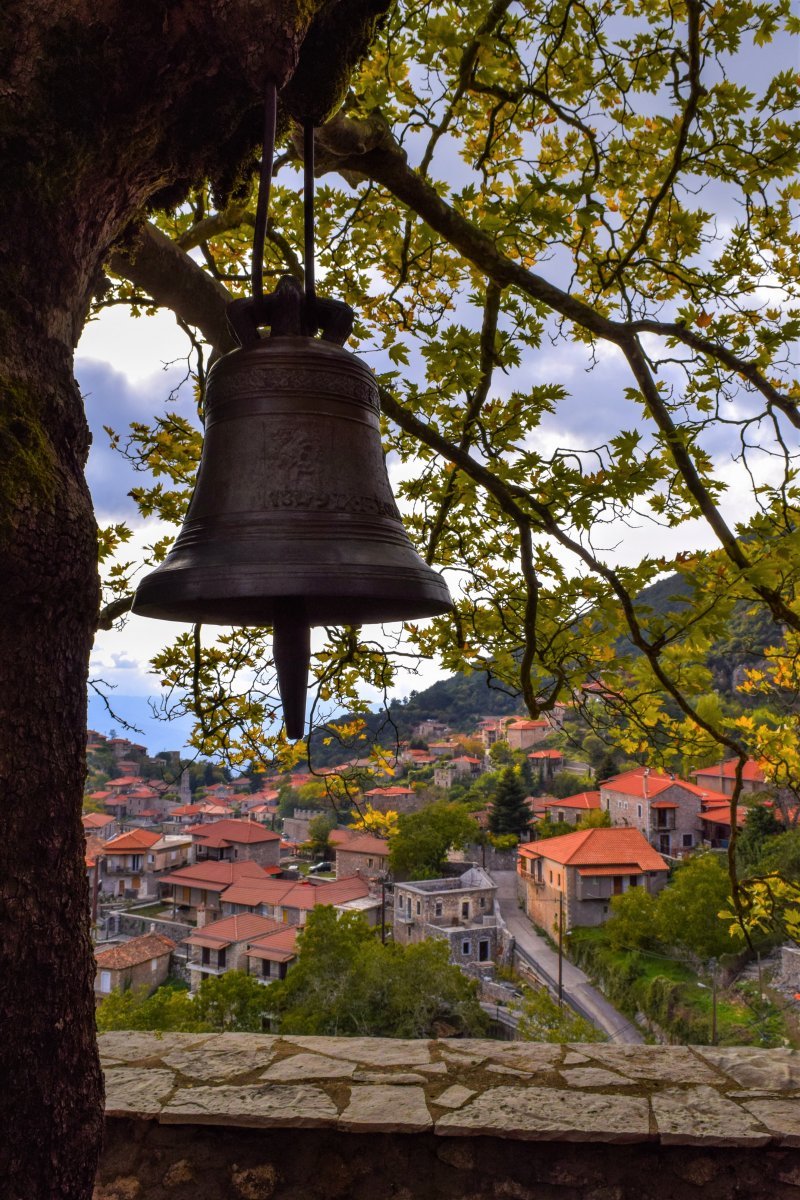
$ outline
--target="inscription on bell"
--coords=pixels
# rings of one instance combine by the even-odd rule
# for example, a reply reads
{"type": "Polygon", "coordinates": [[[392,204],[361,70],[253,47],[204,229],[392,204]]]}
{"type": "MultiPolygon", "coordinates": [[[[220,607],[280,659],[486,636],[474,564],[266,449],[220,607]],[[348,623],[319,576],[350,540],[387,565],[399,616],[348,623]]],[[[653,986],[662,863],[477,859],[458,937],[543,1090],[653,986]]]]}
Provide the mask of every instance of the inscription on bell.
{"type": "Polygon", "coordinates": [[[370,380],[351,373],[303,368],[285,368],[267,364],[250,367],[216,379],[213,372],[209,380],[209,394],[216,401],[223,401],[229,392],[237,397],[286,393],[305,392],[310,395],[323,394],[356,401],[365,405],[378,415],[380,410],[377,386],[370,380]]]}

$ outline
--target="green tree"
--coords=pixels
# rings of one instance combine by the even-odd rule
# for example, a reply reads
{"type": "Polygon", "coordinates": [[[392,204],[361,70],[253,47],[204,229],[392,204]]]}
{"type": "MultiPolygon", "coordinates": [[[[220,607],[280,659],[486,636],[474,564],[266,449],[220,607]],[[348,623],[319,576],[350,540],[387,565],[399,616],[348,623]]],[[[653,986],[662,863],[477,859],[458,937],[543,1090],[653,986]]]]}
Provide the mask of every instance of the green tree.
{"type": "Polygon", "coordinates": [[[609,942],[613,948],[625,950],[650,948],[657,942],[656,916],[659,900],[643,887],[634,887],[621,895],[612,897],[611,902],[612,914],[605,927],[609,942]]]}
{"type": "Polygon", "coordinates": [[[732,940],[729,933],[729,922],[718,915],[729,907],[730,881],[727,871],[717,856],[710,853],[696,855],[677,868],[671,882],[660,894],[657,901],[655,928],[659,940],[669,946],[684,950],[704,962],[742,949],[743,942],[732,940]]]}
{"type": "Polygon", "coordinates": [[[194,999],[194,1007],[198,1020],[205,1027],[215,1031],[258,1032],[262,1030],[265,1010],[265,989],[256,978],[240,970],[231,970],[218,977],[209,976],[201,981],[194,999]]]}
{"type": "Polygon", "coordinates": [[[312,858],[326,860],[332,857],[332,847],[330,839],[331,832],[336,826],[336,821],[332,816],[320,815],[311,819],[309,823],[309,842],[312,858]]]}
{"type": "Polygon", "coordinates": [[[600,809],[593,809],[587,811],[577,824],[576,828],[580,829],[603,828],[611,827],[612,822],[608,812],[600,809]]]}
{"type": "Polygon", "coordinates": [[[752,872],[756,875],[763,875],[776,872],[786,879],[796,884],[800,883],[800,829],[792,829],[779,833],[764,843],[761,855],[752,872]]]}
{"type": "Polygon", "coordinates": [[[479,827],[463,805],[442,800],[434,802],[418,812],[399,815],[397,831],[391,842],[389,856],[390,869],[397,879],[415,879],[436,878],[444,871],[448,850],[457,849],[476,840],[479,827]]]}
{"type": "Polygon", "coordinates": [[[502,772],[489,809],[489,828],[494,835],[513,834],[519,837],[531,826],[531,812],[526,800],[526,791],[519,774],[513,767],[509,766],[502,772]]]}
{"type": "Polygon", "coordinates": [[[606,1036],[567,1005],[559,1006],[545,988],[528,989],[520,1008],[521,1015],[518,1026],[518,1033],[524,1040],[563,1044],[577,1042],[582,1043],[607,1041],[606,1036]]]}
{"type": "Polygon", "coordinates": [[[782,832],[782,827],[776,819],[772,809],[761,805],[755,805],[748,810],[743,827],[737,840],[736,852],[739,869],[744,873],[750,873],[757,870],[758,865],[773,838],[782,832]]]}
{"type": "Polygon", "coordinates": [[[185,989],[164,985],[148,996],[146,988],[113,991],[100,1002],[96,1015],[97,1029],[102,1032],[112,1030],[143,1030],[195,1032],[211,1028],[199,1016],[195,1001],[185,989]]]}
{"type": "Polygon", "coordinates": [[[486,1020],[476,999],[476,985],[448,961],[448,944],[434,941],[406,947],[391,943],[383,946],[360,914],[337,914],[333,908],[326,906],[315,908],[298,940],[298,960],[285,979],[269,986],[267,1003],[282,1033],[347,1036],[432,1037],[444,1027],[462,1033],[478,1034],[486,1029],[486,1020]]]}
{"type": "Polygon", "coordinates": [[[568,771],[560,771],[554,775],[548,789],[551,795],[557,798],[563,799],[582,792],[595,790],[595,780],[590,776],[581,776],[568,771]]]}

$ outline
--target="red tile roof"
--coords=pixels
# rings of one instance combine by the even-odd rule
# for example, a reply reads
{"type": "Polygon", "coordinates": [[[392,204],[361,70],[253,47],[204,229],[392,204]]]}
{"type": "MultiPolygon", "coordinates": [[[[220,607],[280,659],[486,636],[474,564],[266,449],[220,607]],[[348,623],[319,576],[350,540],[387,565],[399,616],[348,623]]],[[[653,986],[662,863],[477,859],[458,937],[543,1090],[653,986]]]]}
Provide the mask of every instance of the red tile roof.
{"type": "Polygon", "coordinates": [[[107,787],[111,788],[114,787],[133,786],[142,782],[139,776],[122,776],[108,781],[107,787]]]}
{"type": "Polygon", "coordinates": [[[415,794],[414,789],[410,787],[394,786],[388,787],[377,787],[364,792],[364,796],[382,796],[387,797],[398,796],[406,796],[415,794]]]}
{"type": "Polygon", "coordinates": [[[81,819],[85,829],[104,828],[114,822],[115,818],[111,815],[102,813],[89,813],[83,815],[81,819]]]}
{"type": "Polygon", "coordinates": [[[95,957],[97,965],[105,969],[119,969],[135,966],[170,953],[175,949],[176,943],[161,934],[150,933],[132,939],[125,943],[97,953],[95,957]]]}
{"type": "Polygon", "coordinates": [[[702,799],[726,801],[727,797],[722,794],[699,786],[686,780],[655,770],[644,768],[638,768],[600,782],[601,790],[613,791],[640,799],[653,799],[671,787],[678,787],[702,799]]]}
{"type": "Polygon", "coordinates": [[[232,818],[227,818],[214,822],[195,826],[190,829],[193,839],[205,847],[219,848],[239,844],[254,844],[280,840],[278,834],[266,829],[260,823],[232,818]]]}
{"type": "Polygon", "coordinates": [[[148,849],[160,840],[162,834],[142,829],[135,829],[123,833],[105,843],[105,854],[141,852],[148,849]]]}
{"type": "MultiPolygon", "coordinates": [[[[739,761],[736,757],[711,766],[704,767],[693,772],[694,776],[714,777],[723,780],[731,780],[735,779],[736,766],[739,761]]],[[[744,764],[742,776],[744,781],[766,783],[766,778],[758,762],[749,758],[744,764]]]]}
{"type": "Polygon", "coordinates": [[[545,727],[549,727],[549,723],[545,720],[535,720],[518,718],[508,723],[506,728],[509,730],[526,730],[539,729],[545,727]]]}
{"type": "Polygon", "coordinates": [[[329,836],[330,841],[337,851],[356,853],[372,854],[378,856],[387,856],[389,851],[389,844],[385,839],[355,830],[344,830],[334,829],[329,836]]]}
{"type": "Polygon", "coordinates": [[[297,951],[296,945],[298,930],[296,926],[287,927],[283,926],[279,931],[254,940],[247,951],[248,957],[270,961],[287,962],[296,957],[297,951]]]}
{"type": "Polygon", "coordinates": [[[291,908],[307,911],[320,904],[339,904],[369,895],[369,887],[359,876],[353,876],[329,882],[291,881],[267,880],[263,881],[246,881],[230,887],[221,896],[222,901],[254,908],[261,904],[291,908]]]}
{"type": "Polygon", "coordinates": [[[554,759],[563,760],[563,754],[561,750],[548,749],[531,752],[526,756],[530,759],[554,759]]]}
{"type": "MultiPolygon", "coordinates": [[[[723,805],[715,805],[704,809],[699,815],[701,820],[722,825],[731,826],[731,821],[730,804],[723,805]]],[[[748,810],[740,805],[737,808],[737,827],[743,826],[745,822],[748,810]]]]}
{"type": "Polygon", "coordinates": [[[219,948],[239,942],[250,940],[264,934],[281,930],[283,925],[273,919],[250,913],[245,913],[223,918],[211,923],[184,939],[185,944],[219,948]]]}
{"type": "Polygon", "coordinates": [[[176,806],[170,809],[168,814],[170,817],[177,816],[193,816],[200,815],[203,811],[202,805],[197,804],[190,804],[176,806]]]}
{"type": "MultiPolygon", "coordinates": [[[[592,810],[600,808],[600,791],[590,791],[576,794],[569,797],[559,799],[545,798],[544,803],[544,808],[568,808],[592,810]]],[[[536,805],[533,810],[536,811],[536,805]]]]}
{"type": "Polygon", "coordinates": [[[518,852],[522,857],[531,859],[544,858],[569,866],[615,866],[620,865],[635,866],[642,870],[668,870],[667,863],[650,845],[638,830],[626,828],[595,828],[580,831],[540,841],[521,845],[518,852]]]}
{"type": "Polygon", "coordinates": [[[264,868],[254,862],[245,860],[240,862],[229,862],[209,861],[197,863],[181,868],[163,877],[161,881],[211,891],[221,892],[226,888],[246,880],[253,881],[267,880],[268,875],[264,868]]]}

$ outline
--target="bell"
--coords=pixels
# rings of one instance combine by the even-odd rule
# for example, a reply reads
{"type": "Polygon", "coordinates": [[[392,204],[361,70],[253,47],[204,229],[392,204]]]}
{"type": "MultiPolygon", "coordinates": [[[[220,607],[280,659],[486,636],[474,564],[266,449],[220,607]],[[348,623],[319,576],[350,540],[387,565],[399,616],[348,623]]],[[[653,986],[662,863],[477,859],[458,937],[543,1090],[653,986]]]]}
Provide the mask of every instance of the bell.
{"type": "Polygon", "coordinates": [[[315,317],[328,317],[322,340],[302,334],[309,328],[293,285],[283,282],[277,293],[261,301],[268,311],[253,314],[253,300],[234,303],[230,320],[244,345],[216,361],[207,380],[204,445],[196,484],[184,525],[168,556],[138,587],[131,611],[149,617],[202,624],[273,626],[275,660],[288,737],[303,736],[311,626],[373,623],[436,616],[453,608],[446,584],[416,553],[404,528],[391,491],[380,438],[378,389],[371,369],[340,345],[353,323],[346,305],[316,299],[315,317]],[[259,339],[255,323],[265,323],[272,323],[272,337],[259,339]]]}

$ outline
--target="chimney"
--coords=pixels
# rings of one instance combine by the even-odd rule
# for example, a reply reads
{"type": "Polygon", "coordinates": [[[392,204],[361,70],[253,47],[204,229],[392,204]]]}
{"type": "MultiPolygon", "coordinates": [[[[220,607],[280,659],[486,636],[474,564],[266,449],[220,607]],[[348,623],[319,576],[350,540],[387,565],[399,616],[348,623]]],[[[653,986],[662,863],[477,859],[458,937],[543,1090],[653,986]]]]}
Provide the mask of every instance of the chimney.
{"type": "Polygon", "coordinates": [[[643,774],[643,796],[646,800],[648,797],[648,779],[650,771],[650,767],[645,767],[643,774]]]}
{"type": "Polygon", "coordinates": [[[204,928],[207,923],[208,915],[206,905],[201,903],[197,909],[196,925],[198,929],[204,928]]]}

